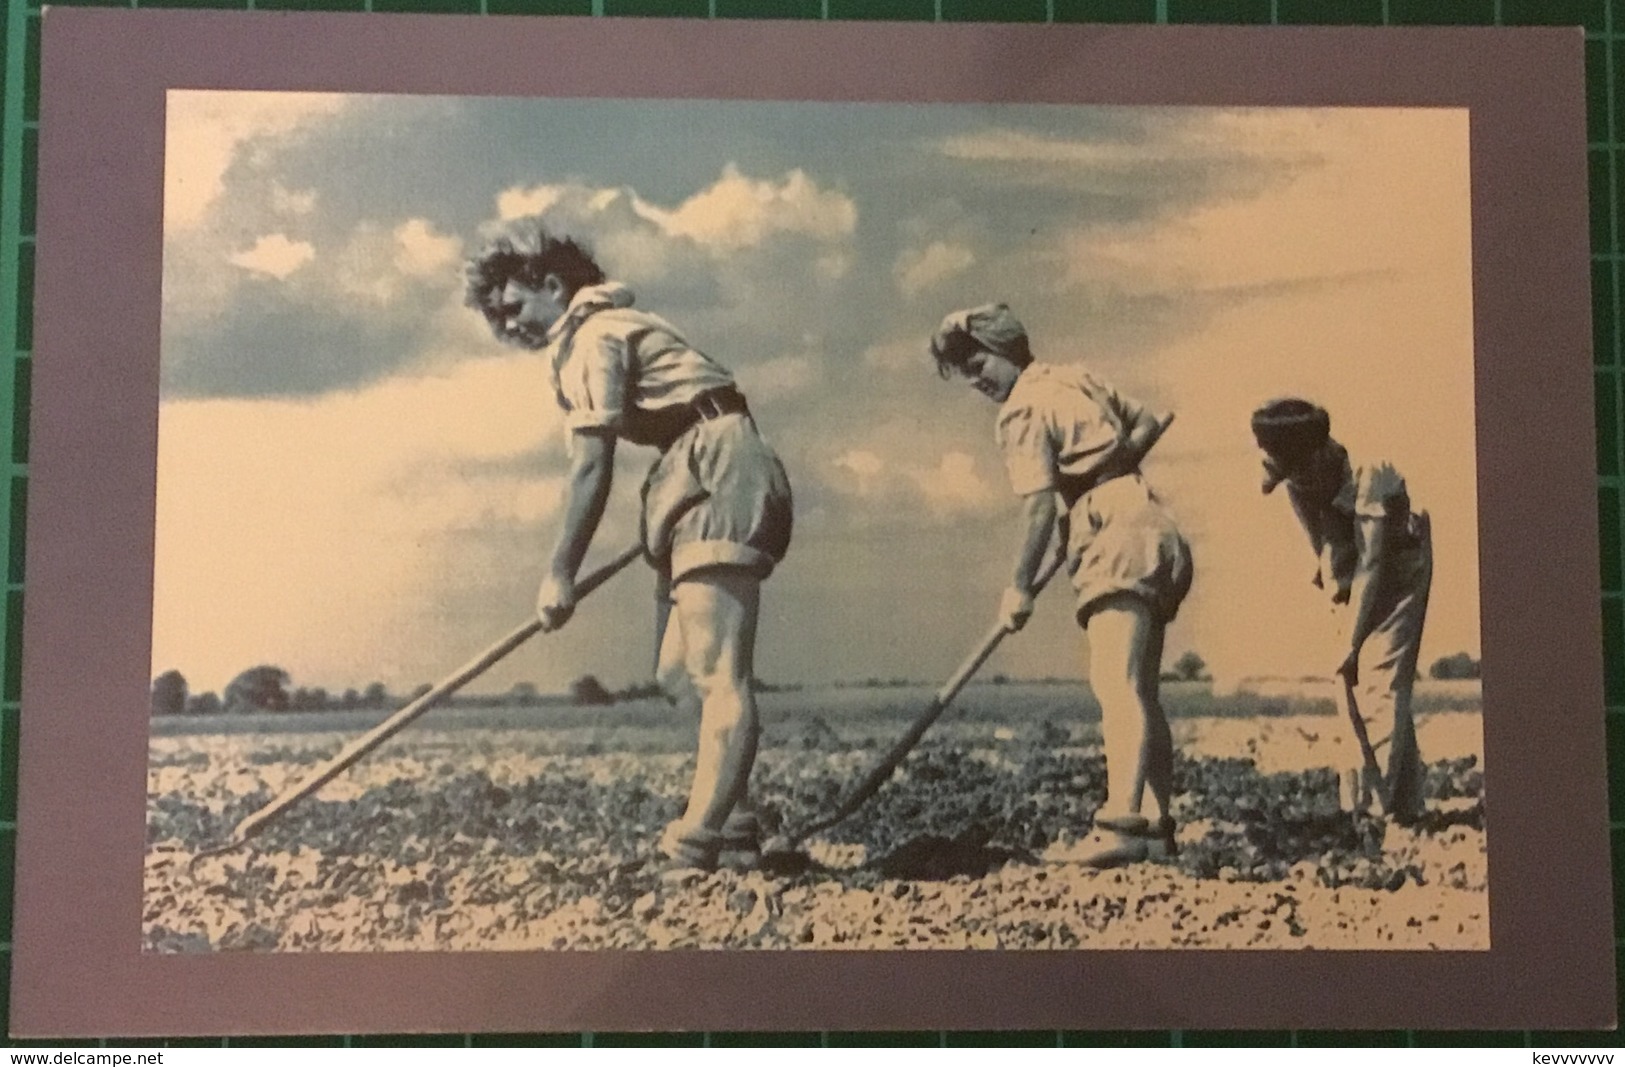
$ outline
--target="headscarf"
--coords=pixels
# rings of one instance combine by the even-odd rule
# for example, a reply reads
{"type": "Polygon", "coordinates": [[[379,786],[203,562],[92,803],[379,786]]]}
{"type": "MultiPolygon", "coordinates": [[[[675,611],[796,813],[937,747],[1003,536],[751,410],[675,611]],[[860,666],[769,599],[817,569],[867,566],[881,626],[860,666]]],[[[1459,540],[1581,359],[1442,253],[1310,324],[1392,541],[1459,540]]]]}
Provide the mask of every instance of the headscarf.
{"type": "Polygon", "coordinates": [[[986,349],[1023,367],[1032,360],[1026,329],[1005,303],[993,303],[953,312],[946,316],[931,339],[930,350],[941,372],[945,374],[949,368],[958,367],[978,348],[986,349]]]}
{"type": "Polygon", "coordinates": [[[1262,489],[1267,495],[1284,479],[1285,475],[1269,457],[1301,457],[1322,446],[1329,438],[1330,425],[1329,415],[1324,408],[1301,398],[1289,397],[1272,400],[1255,411],[1251,417],[1251,428],[1259,447],[1267,453],[1262,489]]]}

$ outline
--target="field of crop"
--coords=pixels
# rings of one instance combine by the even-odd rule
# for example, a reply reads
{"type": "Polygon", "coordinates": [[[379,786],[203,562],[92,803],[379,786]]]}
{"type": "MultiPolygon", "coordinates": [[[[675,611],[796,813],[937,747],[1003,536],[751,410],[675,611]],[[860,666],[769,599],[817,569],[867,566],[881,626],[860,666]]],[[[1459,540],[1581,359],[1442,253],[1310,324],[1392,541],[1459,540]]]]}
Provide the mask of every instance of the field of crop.
{"type": "MultiPolygon", "coordinates": [[[[432,713],[267,828],[248,848],[188,865],[193,857],[376,720],[351,714],[158,720],[150,746],[143,947],[154,952],[589,949],[1165,948],[1480,949],[1489,947],[1480,701],[1476,685],[1427,684],[1419,688],[1419,736],[1428,768],[1428,818],[1411,830],[1337,812],[1335,772],[1352,743],[1325,690],[1289,686],[1272,695],[1213,696],[1204,685],[1170,684],[1164,691],[1179,750],[1175,804],[1181,847],[1177,861],[1096,873],[1057,861],[1070,837],[1086,832],[1105,791],[1097,712],[1081,685],[973,685],[925,738],[884,791],[850,819],[807,843],[808,862],[753,873],[662,875],[650,861],[660,828],[679,813],[692,763],[694,726],[654,701],[599,708],[459,709],[432,713]]],[[[931,695],[917,688],[847,688],[764,694],[764,739],[752,796],[766,820],[794,829],[832,808],[931,695]]]]}

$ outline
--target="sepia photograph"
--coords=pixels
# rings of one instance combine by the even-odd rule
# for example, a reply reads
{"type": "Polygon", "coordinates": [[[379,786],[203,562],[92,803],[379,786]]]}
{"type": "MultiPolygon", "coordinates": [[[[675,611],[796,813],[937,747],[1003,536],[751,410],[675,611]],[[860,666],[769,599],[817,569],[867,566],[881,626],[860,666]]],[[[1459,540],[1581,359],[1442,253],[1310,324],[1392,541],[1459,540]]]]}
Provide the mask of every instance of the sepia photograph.
{"type": "Polygon", "coordinates": [[[1492,945],[1484,754],[1470,118],[1466,107],[1243,107],[454,96],[170,88],[166,96],[145,854],[139,941],[143,954],[679,950],[1489,950],[1492,945]]]}
{"type": "Polygon", "coordinates": [[[806,1031],[1606,1027],[1615,1020],[1596,499],[1587,212],[1582,38],[1568,29],[927,24],[54,8],[42,13],[36,292],[28,388],[26,594],[7,601],[23,617],[12,1033],[18,1036],[806,1031]]]}

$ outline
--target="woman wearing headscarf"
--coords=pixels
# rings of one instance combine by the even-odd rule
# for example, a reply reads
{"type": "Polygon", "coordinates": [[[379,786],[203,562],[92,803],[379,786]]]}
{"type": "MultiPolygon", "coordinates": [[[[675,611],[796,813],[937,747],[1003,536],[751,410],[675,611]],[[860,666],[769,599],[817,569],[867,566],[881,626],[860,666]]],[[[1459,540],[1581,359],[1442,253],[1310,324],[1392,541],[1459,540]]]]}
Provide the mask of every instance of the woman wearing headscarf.
{"type": "Polygon", "coordinates": [[[1431,526],[1427,512],[1414,512],[1405,480],[1390,462],[1353,465],[1345,448],[1331,436],[1327,410],[1303,398],[1290,397],[1271,401],[1253,412],[1251,426],[1264,463],[1263,491],[1268,494],[1282,483],[1318,561],[1313,583],[1327,590],[1347,622],[1340,662],[1335,669],[1362,758],[1362,766],[1344,770],[1343,806],[1358,809],[1368,804],[1372,794],[1395,821],[1412,822],[1422,814],[1423,767],[1416,738],[1411,702],[1432,576],[1431,526]]]}
{"type": "Polygon", "coordinates": [[[1086,634],[1088,679],[1101,707],[1108,792],[1089,835],[1072,848],[1052,850],[1051,857],[1104,868],[1174,855],[1175,825],[1170,811],[1174,745],[1158,693],[1165,632],[1191,586],[1192,562],[1189,547],[1171,516],[1141,474],[1140,463],[1173,421],[1172,414],[1155,412],[1118,392],[1084,366],[1043,363],[1033,359],[1026,329],[1005,304],[989,304],[948,314],[929,346],[941,376],[960,378],[999,405],[995,432],[1013,490],[1024,502],[1013,575],[998,611],[1007,631],[1020,630],[1032,613],[1036,579],[1055,528],[1075,593],[1076,620],[1086,634]]]}

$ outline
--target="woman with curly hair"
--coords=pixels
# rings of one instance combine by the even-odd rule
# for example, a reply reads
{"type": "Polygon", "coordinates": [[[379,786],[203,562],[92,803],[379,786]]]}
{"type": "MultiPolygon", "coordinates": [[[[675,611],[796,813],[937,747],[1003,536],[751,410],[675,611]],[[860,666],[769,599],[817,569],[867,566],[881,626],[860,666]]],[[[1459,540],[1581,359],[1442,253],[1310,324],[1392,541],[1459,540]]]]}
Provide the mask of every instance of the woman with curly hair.
{"type": "Polygon", "coordinates": [[[685,814],[667,827],[659,847],[681,867],[751,866],[760,860],[760,827],[744,803],[760,730],[752,684],[761,583],[784,557],[792,534],[792,497],[784,467],[762,436],[729,370],[694,347],[669,321],[638,308],[628,287],[608,279],[588,250],[539,226],[530,242],[499,241],[468,266],[467,303],[481,312],[500,341],[548,353],[554,394],[565,415],[571,456],[560,528],[536,607],[545,631],[564,626],[576,607],[575,577],[601,520],[612,482],[616,444],[620,439],[661,451],[642,488],[642,533],[646,554],[657,570],[658,679],[672,702],[695,709],[700,722],[697,763],[685,814]]]}

